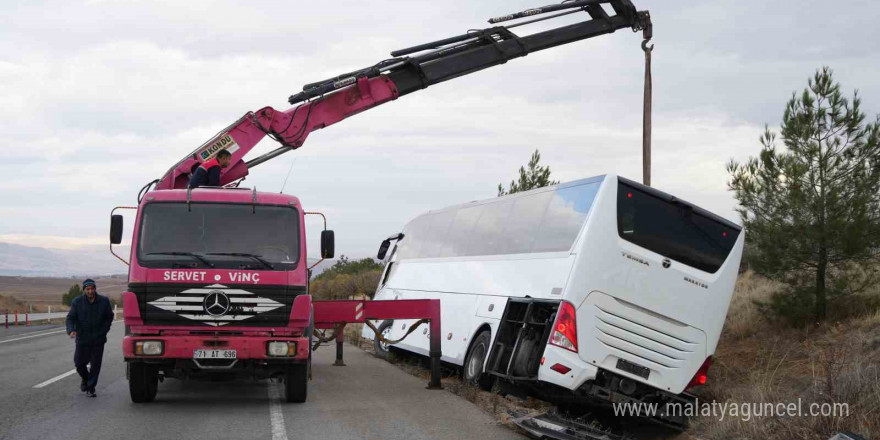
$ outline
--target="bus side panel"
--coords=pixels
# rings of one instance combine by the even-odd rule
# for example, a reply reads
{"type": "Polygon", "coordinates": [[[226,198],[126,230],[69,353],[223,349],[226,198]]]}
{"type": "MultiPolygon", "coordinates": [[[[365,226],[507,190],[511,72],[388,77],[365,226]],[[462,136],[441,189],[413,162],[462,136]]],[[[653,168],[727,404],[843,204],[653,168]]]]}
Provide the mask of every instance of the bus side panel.
{"type": "Polygon", "coordinates": [[[385,288],[427,291],[518,297],[550,298],[561,299],[561,294],[572,268],[574,258],[566,252],[550,258],[545,255],[539,258],[525,258],[521,256],[506,256],[491,260],[399,261],[385,288]]]}
{"type": "MultiPolygon", "coordinates": [[[[483,318],[477,318],[473,312],[477,307],[481,297],[477,295],[432,292],[412,291],[396,289],[400,299],[441,299],[441,348],[443,361],[458,365],[462,365],[472,336],[477,327],[489,320],[483,318]]],[[[394,347],[422,354],[428,354],[430,337],[430,332],[427,325],[423,325],[394,347]]],[[[391,331],[391,339],[400,339],[417,320],[396,320],[391,331]]]]}
{"type": "MultiPolygon", "coordinates": [[[[502,298],[509,297],[561,298],[574,258],[567,253],[549,257],[546,253],[532,258],[522,256],[506,256],[493,259],[472,260],[396,261],[393,273],[379,293],[376,299],[414,299],[429,298],[441,300],[442,351],[444,361],[462,365],[471,340],[479,325],[490,324],[493,339],[506,303],[502,298]]],[[[428,339],[420,328],[396,346],[400,348],[427,355],[428,339]]],[[[401,338],[414,320],[395,322],[390,336],[394,339],[401,338]]],[[[364,337],[372,337],[371,332],[365,332],[364,337]]]]}

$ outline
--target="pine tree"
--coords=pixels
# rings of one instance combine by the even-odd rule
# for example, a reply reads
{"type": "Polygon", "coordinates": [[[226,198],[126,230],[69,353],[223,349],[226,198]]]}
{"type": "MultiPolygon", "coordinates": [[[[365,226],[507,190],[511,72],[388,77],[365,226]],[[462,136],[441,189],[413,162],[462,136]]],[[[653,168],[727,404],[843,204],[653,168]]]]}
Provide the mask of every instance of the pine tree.
{"type": "Polygon", "coordinates": [[[858,92],[854,93],[852,100],[843,97],[828,67],[816,71],[801,95],[793,94],[785,109],[780,134],[784,149],[777,149],[776,134],[767,127],[761,138],[762,152],[744,163],[730,162],[727,166],[732,178],[728,184],[740,205],[738,211],[744,223],[749,250],[748,263],[758,273],[786,284],[786,289],[774,296],[767,307],[797,323],[825,320],[829,300],[860,291],[873,282],[880,237],[880,116],[872,123],[866,123],[858,92]]]}
{"type": "Polygon", "coordinates": [[[69,306],[73,299],[83,294],[82,290],[78,284],[73,284],[69,289],[67,293],[63,294],[62,299],[62,304],[69,306]]]}
{"type": "Polygon", "coordinates": [[[526,167],[520,167],[518,181],[511,181],[509,189],[505,190],[501,184],[498,185],[498,197],[545,186],[556,184],[560,182],[550,180],[550,170],[549,166],[540,166],[540,152],[536,149],[526,167]]]}

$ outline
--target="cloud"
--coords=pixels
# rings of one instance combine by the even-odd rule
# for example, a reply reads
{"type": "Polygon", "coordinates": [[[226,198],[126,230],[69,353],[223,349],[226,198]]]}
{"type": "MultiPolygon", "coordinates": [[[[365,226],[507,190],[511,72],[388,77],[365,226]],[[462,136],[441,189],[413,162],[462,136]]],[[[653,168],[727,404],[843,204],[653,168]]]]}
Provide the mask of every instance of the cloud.
{"type": "MultiPolygon", "coordinates": [[[[306,7],[297,2],[149,2],[113,0],[81,2],[51,1],[1,7],[7,24],[0,31],[0,106],[5,153],[0,164],[0,237],[74,243],[106,236],[110,208],[134,204],[138,189],[247,111],[269,105],[286,109],[286,98],[304,84],[378,62],[391,50],[454,35],[485,25],[485,18],[535,6],[532,0],[501,2],[336,2],[333,8],[306,7]]],[[[641,119],[643,60],[639,35],[625,31],[533,54],[498,67],[440,84],[312,134],[303,148],[253,170],[244,185],[277,192],[296,158],[285,192],[298,195],[309,210],[322,210],[337,233],[337,252],[357,256],[373,254],[380,240],[399,230],[410,219],[427,210],[493,196],[498,182],[508,182],[536,148],[560,181],[613,172],[641,181],[641,119]]],[[[819,3],[727,1],[708,3],[676,1],[638,5],[650,9],[655,23],[653,185],[727,217],[735,218],[724,165],[731,158],[742,160],[759,151],[757,138],[766,123],[777,125],[786,100],[817,66],[832,65],[846,90],[859,87],[869,114],[880,108],[880,86],[872,77],[880,68],[876,27],[866,22],[880,7],[838,8],[829,16],[819,3]],[[803,23],[826,23],[823,31],[803,23]],[[848,22],[846,33],[833,30],[848,22]]],[[[308,220],[310,249],[317,249],[319,222],[308,220]]],[[[264,141],[255,153],[273,148],[271,141],[264,141]]]]}

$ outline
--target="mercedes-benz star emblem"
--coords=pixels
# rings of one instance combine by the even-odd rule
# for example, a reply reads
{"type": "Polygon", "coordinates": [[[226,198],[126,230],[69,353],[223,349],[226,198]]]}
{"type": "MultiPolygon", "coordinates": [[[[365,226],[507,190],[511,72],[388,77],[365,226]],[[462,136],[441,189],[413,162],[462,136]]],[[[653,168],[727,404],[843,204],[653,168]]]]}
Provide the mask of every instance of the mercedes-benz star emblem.
{"type": "Polygon", "coordinates": [[[205,312],[212,316],[221,316],[228,312],[230,305],[230,301],[226,294],[221,291],[211,291],[205,298],[203,303],[205,312]]]}
{"type": "Polygon", "coordinates": [[[669,268],[671,264],[671,261],[667,258],[663,260],[662,263],[663,268],[669,268]]]}

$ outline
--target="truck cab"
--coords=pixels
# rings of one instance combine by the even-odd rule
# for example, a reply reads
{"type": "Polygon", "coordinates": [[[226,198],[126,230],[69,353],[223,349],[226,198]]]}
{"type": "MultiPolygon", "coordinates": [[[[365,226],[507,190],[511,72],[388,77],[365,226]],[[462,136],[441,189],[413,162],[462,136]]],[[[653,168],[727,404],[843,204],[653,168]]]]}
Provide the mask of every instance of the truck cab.
{"type": "MultiPolygon", "coordinates": [[[[293,402],[305,402],[311,354],[310,338],[314,324],[312,301],[307,291],[309,275],[303,207],[295,196],[235,188],[200,188],[181,190],[157,190],[146,193],[139,203],[131,240],[128,289],[123,295],[125,334],[122,342],[132,402],[151,402],[156,396],[159,382],[166,378],[187,379],[281,378],[285,383],[286,400],[293,402]]],[[[122,215],[113,215],[111,221],[111,244],[120,244],[122,236],[122,215]]],[[[322,258],[333,258],[333,232],[322,232],[322,258]]]]}

